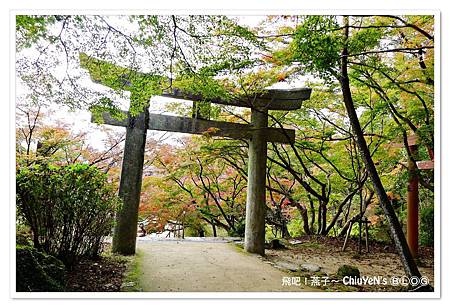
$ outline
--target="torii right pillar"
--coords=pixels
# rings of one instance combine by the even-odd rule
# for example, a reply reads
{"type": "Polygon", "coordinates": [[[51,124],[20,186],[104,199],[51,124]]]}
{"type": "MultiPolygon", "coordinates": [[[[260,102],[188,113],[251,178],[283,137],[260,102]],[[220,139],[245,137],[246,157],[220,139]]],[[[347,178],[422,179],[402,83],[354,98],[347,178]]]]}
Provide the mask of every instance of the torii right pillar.
{"type": "Polygon", "coordinates": [[[267,144],[263,129],[267,127],[268,123],[268,114],[266,109],[258,109],[252,108],[251,115],[251,124],[254,130],[252,134],[252,138],[249,140],[248,159],[248,181],[246,207],[246,221],[244,247],[247,252],[255,253],[263,255],[264,253],[265,236],[266,190],[265,186],[266,182],[267,144]]]}
{"type": "MultiPolygon", "coordinates": [[[[249,139],[248,160],[248,178],[246,208],[245,232],[244,247],[247,252],[264,255],[265,233],[266,195],[266,173],[267,151],[267,142],[274,142],[270,137],[270,130],[274,130],[280,131],[283,137],[283,143],[293,143],[295,139],[295,132],[280,128],[268,128],[268,114],[269,110],[278,110],[289,111],[301,108],[302,102],[310,98],[311,92],[311,88],[294,88],[292,89],[267,89],[262,92],[250,97],[244,97],[233,100],[212,99],[206,100],[212,103],[217,104],[228,105],[247,108],[251,108],[251,121],[250,126],[251,134],[244,136],[249,139]]],[[[196,95],[183,92],[182,90],[174,89],[173,91],[164,93],[163,96],[188,99],[195,101],[203,101],[202,95],[196,95]]]]}
{"type": "Polygon", "coordinates": [[[248,178],[246,208],[246,216],[244,246],[245,251],[262,255],[264,255],[265,245],[265,228],[266,206],[266,175],[267,153],[267,144],[268,114],[269,110],[294,110],[300,108],[302,101],[309,99],[312,89],[304,88],[299,89],[271,89],[264,93],[259,95],[250,103],[247,106],[251,108],[251,117],[252,135],[249,141],[248,158],[248,178]]]}

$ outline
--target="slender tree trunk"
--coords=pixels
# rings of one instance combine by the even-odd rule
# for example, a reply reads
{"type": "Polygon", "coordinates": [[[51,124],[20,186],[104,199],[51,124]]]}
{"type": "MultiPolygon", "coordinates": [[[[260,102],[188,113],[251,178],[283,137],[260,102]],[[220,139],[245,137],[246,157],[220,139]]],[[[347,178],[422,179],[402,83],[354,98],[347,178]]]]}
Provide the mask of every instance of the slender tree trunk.
{"type": "MultiPolygon", "coordinates": [[[[416,276],[420,279],[421,275],[407,245],[406,239],[393,207],[386,193],[371,156],[370,151],[365,140],[353,102],[350,87],[347,68],[348,60],[348,55],[347,42],[345,42],[341,57],[341,75],[339,78],[345,106],[353,131],[356,137],[356,141],[362,158],[379,200],[379,202],[389,223],[390,232],[401,260],[403,267],[408,277],[416,276]]],[[[345,22],[344,33],[346,40],[348,39],[349,31],[348,17],[344,17],[345,22]]]]}
{"type": "Polygon", "coordinates": [[[322,235],[326,235],[328,233],[327,230],[327,204],[323,203],[322,204],[322,213],[321,218],[322,216],[321,230],[320,234],[322,235]]]}
{"type": "Polygon", "coordinates": [[[296,202],[295,201],[295,205],[296,207],[299,211],[302,217],[303,223],[303,229],[305,233],[305,234],[309,235],[313,234],[312,233],[309,226],[308,212],[305,206],[302,205],[296,202]]]}
{"type": "Polygon", "coordinates": [[[282,238],[289,238],[291,237],[289,231],[287,227],[286,221],[283,221],[282,226],[282,238]]]}
{"type": "Polygon", "coordinates": [[[216,226],[215,224],[211,224],[212,226],[213,233],[213,237],[217,237],[217,233],[216,226]]]}
{"type": "Polygon", "coordinates": [[[319,203],[319,204],[317,212],[318,213],[317,222],[318,226],[316,232],[317,230],[317,234],[321,234],[320,233],[322,229],[322,211],[321,206],[322,206],[320,202],[319,203]]]}
{"type": "Polygon", "coordinates": [[[308,195],[309,203],[310,204],[311,218],[309,226],[310,226],[310,230],[311,234],[313,233],[315,221],[315,211],[314,202],[310,195],[308,195]]]}
{"type": "Polygon", "coordinates": [[[346,212],[344,219],[345,222],[349,221],[348,220],[348,219],[350,212],[352,206],[353,196],[352,197],[349,201],[349,204],[347,209],[346,212]]]}

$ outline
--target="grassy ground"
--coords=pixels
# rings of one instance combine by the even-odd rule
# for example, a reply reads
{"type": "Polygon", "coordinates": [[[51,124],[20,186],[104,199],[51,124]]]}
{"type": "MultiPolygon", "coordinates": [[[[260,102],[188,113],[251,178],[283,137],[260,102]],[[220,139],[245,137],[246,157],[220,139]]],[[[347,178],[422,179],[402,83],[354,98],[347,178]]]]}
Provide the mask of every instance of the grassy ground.
{"type": "Polygon", "coordinates": [[[142,288],[140,282],[142,274],[141,268],[142,264],[142,252],[138,249],[135,255],[130,257],[125,257],[129,259],[127,265],[127,269],[123,276],[122,282],[121,291],[126,292],[141,292],[142,288]]]}

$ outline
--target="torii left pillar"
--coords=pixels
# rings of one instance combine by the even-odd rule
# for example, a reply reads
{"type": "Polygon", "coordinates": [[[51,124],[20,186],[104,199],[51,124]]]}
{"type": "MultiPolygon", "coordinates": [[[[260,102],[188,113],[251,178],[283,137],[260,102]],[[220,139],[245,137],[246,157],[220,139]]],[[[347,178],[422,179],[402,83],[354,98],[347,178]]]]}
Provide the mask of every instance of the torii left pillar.
{"type": "Polygon", "coordinates": [[[113,239],[112,252],[124,255],[131,255],[135,253],[138,217],[138,212],[142,180],[144,156],[149,114],[146,107],[144,111],[134,117],[129,115],[126,131],[126,136],[120,182],[119,195],[125,205],[117,212],[116,222],[113,239]]]}

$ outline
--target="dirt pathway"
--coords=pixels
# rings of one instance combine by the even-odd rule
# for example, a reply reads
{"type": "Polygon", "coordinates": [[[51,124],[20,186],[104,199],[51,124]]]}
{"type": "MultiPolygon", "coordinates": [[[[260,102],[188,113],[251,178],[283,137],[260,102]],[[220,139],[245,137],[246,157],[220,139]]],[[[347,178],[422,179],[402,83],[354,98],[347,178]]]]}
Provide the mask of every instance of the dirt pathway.
{"type": "Polygon", "coordinates": [[[220,292],[253,291],[257,292],[272,291],[316,291],[304,286],[282,286],[282,279],[289,275],[264,262],[256,256],[242,252],[232,244],[227,243],[176,241],[139,241],[138,248],[142,255],[141,266],[142,274],[140,284],[144,291],[163,292],[167,291],[172,292],[182,291],[186,292],[199,291],[207,292],[211,291],[220,292]]]}

